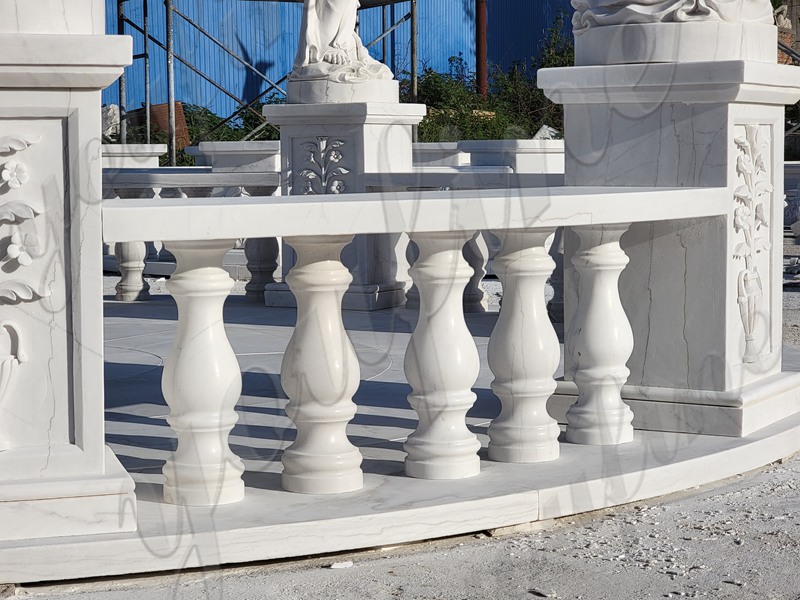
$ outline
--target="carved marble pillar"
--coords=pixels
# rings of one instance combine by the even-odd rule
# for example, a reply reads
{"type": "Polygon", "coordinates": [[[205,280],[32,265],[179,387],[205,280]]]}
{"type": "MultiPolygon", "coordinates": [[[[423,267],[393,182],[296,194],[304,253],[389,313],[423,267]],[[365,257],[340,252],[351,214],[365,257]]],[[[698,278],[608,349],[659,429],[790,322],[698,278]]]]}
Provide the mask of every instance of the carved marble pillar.
{"type": "Polygon", "coordinates": [[[462,304],[463,291],[473,272],[461,255],[463,246],[472,237],[472,233],[456,232],[413,234],[411,238],[419,248],[419,258],[409,270],[420,294],[420,311],[418,321],[409,343],[404,362],[406,377],[413,390],[407,399],[420,417],[417,428],[403,445],[408,455],[405,462],[407,475],[427,479],[458,479],[478,475],[480,463],[477,453],[481,444],[466,426],[465,417],[476,397],[471,388],[478,376],[479,360],[477,349],[464,320],[462,304]]]}
{"type": "Polygon", "coordinates": [[[107,446],[104,440],[101,197],[101,89],[111,84],[131,60],[131,39],[124,36],[105,36],[104,5],[100,0],[11,0],[0,3],[0,243],[0,487],[5,501],[0,502],[0,536],[4,540],[123,532],[136,530],[136,501],[133,481],[107,446]]]}
{"type": "Polygon", "coordinates": [[[283,454],[282,486],[289,491],[312,494],[327,494],[353,491],[362,488],[361,453],[348,439],[345,428],[357,411],[351,398],[359,386],[360,372],[357,357],[342,322],[342,298],[352,278],[340,261],[341,249],[352,240],[352,236],[285,238],[297,253],[297,263],[288,275],[287,282],[297,301],[297,324],[284,355],[281,368],[281,383],[290,401],[285,411],[297,428],[297,439],[283,454]]]}
{"type": "Polygon", "coordinates": [[[503,306],[488,345],[488,360],[495,377],[491,387],[502,403],[501,414],[492,421],[488,431],[490,439],[488,449],[489,457],[495,461],[525,463],[547,461],[558,458],[560,429],[556,421],[547,413],[546,403],[556,387],[554,376],[560,362],[560,346],[558,338],[548,317],[544,297],[546,281],[555,264],[543,246],[552,231],[548,230],[494,232],[502,241],[501,251],[494,260],[494,269],[503,285],[503,306]]]}
{"type": "Polygon", "coordinates": [[[565,338],[565,352],[571,359],[571,376],[578,388],[578,399],[567,411],[566,439],[570,442],[595,445],[610,445],[633,441],[632,412],[622,400],[620,393],[629,373],[626,363],[633,349],[633,334],[619,296],[618,282],[620,274],[628,263],[628,258],[620,247],[619,239],[628,228],[627,224],[578,227],[573,229],[580,238],[580,249],[573,255],[572,262],[579,274],[578,304],[565,338]]]}
{"type": "Polygon", "coordinates": [[[243,462],[230,450],[228,435],[238,419],[234,409],[241,392],[242,380],[238,362],[225,333],[222,311],[224,302],[233,286],[233,281],[222,267],[223,256],[234,245],[234,240],[171,242],[165,243],[177,258],[176,271],[166,284],[178,307],[178,331],[172,350],[165,362],[161,389],[170,408],[168,421],[178,438],[177,450],[164,466],[164,500],[174,504],[209,506],[236,502],[244,499],[243,462]]]}
{"type": "MultiPolygon", "coordinates": [[[[620,296],[632,327],[635,350],[626,366],[631,370],[622,393],[635,411],[637,428],[743,436],[800,410],[800,375],[782,372],[781,281],[784,106],[800,99],[800,73],[792,67],[776,64],[776,33],[769,0],[732,0],[702,5],[674,0],[586,1],[575,11],[576,69],[543,69],[536,80],[551,99],[565,105],[565,184],[570,185],[641,187],[730,187],[729,212],[722,217],[633,224],[621,242],[631,264],[620,276],[620,296]]],[[[574,234],[565,237],[565,326],[577,309],[577,270],[570,260],[579,250],[574,234]]],[[[561,382],[552,405],[558,414],[576,399],[576,382],[561,382]]],[[[565,358],[566,374],[574,367],[569,353],[565,358]]]]}

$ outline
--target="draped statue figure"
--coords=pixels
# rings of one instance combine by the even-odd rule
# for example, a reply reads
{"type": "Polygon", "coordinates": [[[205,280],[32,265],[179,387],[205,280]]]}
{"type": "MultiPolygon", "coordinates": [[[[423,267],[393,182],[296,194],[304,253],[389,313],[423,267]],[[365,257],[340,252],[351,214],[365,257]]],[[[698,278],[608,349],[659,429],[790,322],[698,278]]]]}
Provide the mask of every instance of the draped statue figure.
{"type": "Polygon", "coordinates": [[[345,83],[355,83],[372,80],[393,79],[393,75],[388,67],[371,57],[355,30],[356,24],[356,13],[360,4],[358,0],[304,0],[303,11],[298,51],[291,76],[291,80],[326,80],[345,83]]]}
{"type": "Polygon", "coordinates": [[[575,10],[573,18],[573,28],[576,33],[597,26],[651,23],[700,21],[749,22],[773,24],[773,14],[770,0],[572,0],[572,5],[575,10]]]}

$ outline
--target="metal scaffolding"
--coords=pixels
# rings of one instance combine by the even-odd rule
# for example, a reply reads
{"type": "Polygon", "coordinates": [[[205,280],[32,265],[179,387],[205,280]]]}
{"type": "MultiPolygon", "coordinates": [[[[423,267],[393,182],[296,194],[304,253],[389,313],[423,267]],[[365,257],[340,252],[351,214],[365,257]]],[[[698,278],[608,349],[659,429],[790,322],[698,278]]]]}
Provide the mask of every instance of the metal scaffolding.
{"type": "MultiPolygon", "coordinates": [[[[117,0],[117,28],[120,35],[126,34],[126,26],[143,36],[143,52],[133,56],[134,60],[144,60],[145,104],[145,136],[148,143],[152,140],[151,107],[151,65],[150,51],[153,44],[166,53],[167,75],[168,125],[167,140],[170,165],[175,166],[177,161],[175,101],[175,61],[179,62],[237,103],[239,107],[235,112],[191,142],[195,144],[247,111],[254,115],[262,122],[249,136],[257,135],[268,123],[252,106],[274,91],[285,96],[285,91],[281,86],[288,78],[289,74],[274,82],[253,65],[227,47],[223,43],[174,5],[174,0],[163,0],[166,13],[165,42],[161,42],[151,34],[147,0],[117,0]],[[174,42],[174,25],[176,17],[183,20],[194,30],[218,46],[234,60],[268,84],[268,88],[248,102],[238,97],[176,52],[174,42]],[[142,1],[142,25],[135,23],[125,13],[126,4],[134,1],[142,1]]],[[[382,34],[365,45],[369,48],[381,41],[384,60],[387,54],[387,38],[404,23],[411,20],[411,99],[416,102],[418,74],[417,0],[411,0],[410,11],[394,23],[390,22],[388,6],[409,0],[360,0],[361,9],[382,7],[382,34]]],[[[119,80],[120,143],[128,143],[127,79],[124,71],[119,80]]],[[[302,3],[304,0],[246,0],[254,2],[285,2],[302,3]]]]}

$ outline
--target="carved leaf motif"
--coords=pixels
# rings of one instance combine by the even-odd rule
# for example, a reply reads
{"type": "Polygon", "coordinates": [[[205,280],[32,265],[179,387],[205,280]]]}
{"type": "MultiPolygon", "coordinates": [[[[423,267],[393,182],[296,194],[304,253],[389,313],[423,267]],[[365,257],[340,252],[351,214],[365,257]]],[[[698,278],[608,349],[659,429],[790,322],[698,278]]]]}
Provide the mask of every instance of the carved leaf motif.
{"type": "Polygon", "coordinates": [[[41,214],[41,212],[29,205],[21,203],[8,203],[0,207],[0,222],[4,222],[17,224],[41,214]]]}
{"type": "Polygon", "coordinates": [[[765,180],[759,179],[755,184],[755,189],[756,195],[760,195],[765,193],[769,193],[774,191],[774,186],[765,180]]]}
{"type": "Polygon", "coordinates": [[[312,152],[317,150],[318,149],[317,144],[311,142],[307,142],[302,144],[302,147],[306,150],[312,152]]]}
{"type": "Polygon", "coordinates": [[[305,169],[299,173],[300,176],[305,178],[308,179],[314,179],[318,178],[318,174],[314,171],[313,170],[305,169]]]}
{"type": "Polygon", "coordinates": [[[737,188],[734,193],[736,200],[744,202],[746,200],[753,199],[749,189],[746,185],[742,185],[737,188]]]}
{"type": "Polygon", "coordinates": [[[0,138],[0,153],[6,153],[26,150],[30,146],[40,142],[43,138],[41,136],[33,137],[11,136],[8,136],[0,138]]]}
{"type": "Polygon", "coordinates": [[[342,167],[338,167],[330,171],[330,175],[331,177],[335,177],[347,174],[351,171],[350,170],[346,168],[342,167]]]}
{"type": "Polygon", "coordinates": [[[750,148],[750,143],[743,137],[739,136],[735,137],[734,141],[738,149],[743,152],[747,152],[750,148]]]}
{"type": "Polygon", "coordinates": [[[43,292],[38,291],[25,282],[19,281],[10,281],[0,284],[0,304],[11,304],[28,301],[37,300],[41,298],[47,297],[51,294],[48,289],[43,292]]]}
{"type": "Polygon", "coordinates": [[[341,140],[334,140],[334,141],[330,143],[330,147],[333,148],[337,148],[341,147],[345,145],[345,142],[341,140]]]}
{"type": "Polygon", "coordinates": [[[769,242],[767,238],[762,236],[755,238],[754,243],[754,248],[755,252],[767,251],[771,248],[771,244],[769,242]]]}
{"type": "Polygon", "coordinates": [[[736,247],[734,251],[734,258],[743,258],[749,254],[749,248],[745,242],[740,242],[736,247]]]}

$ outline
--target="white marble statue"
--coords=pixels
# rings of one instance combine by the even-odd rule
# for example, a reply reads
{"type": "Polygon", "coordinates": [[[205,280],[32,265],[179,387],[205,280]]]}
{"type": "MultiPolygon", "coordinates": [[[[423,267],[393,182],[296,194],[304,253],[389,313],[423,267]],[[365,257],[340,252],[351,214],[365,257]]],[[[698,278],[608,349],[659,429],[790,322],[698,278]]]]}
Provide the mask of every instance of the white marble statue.
{"type": "Polygon", "coordinates": [[[389,68],[371,57],[355,30],[356,24],[356,12],[360,4],[358,0],[304,0],[303,13],[298,51],[291,76],[291,80],[327,80],[344,83],[355,83],[372,80],[392,80],[393,75],[389,68]]]}
{"type": "Polygon", "coordinates": [[[572,0],[572,5],[575,10],[573,18],[573,28],[576,33],[595,26],[671,22],[706,21],[773,23],[772,7],[769,0],[572,0]]]}

